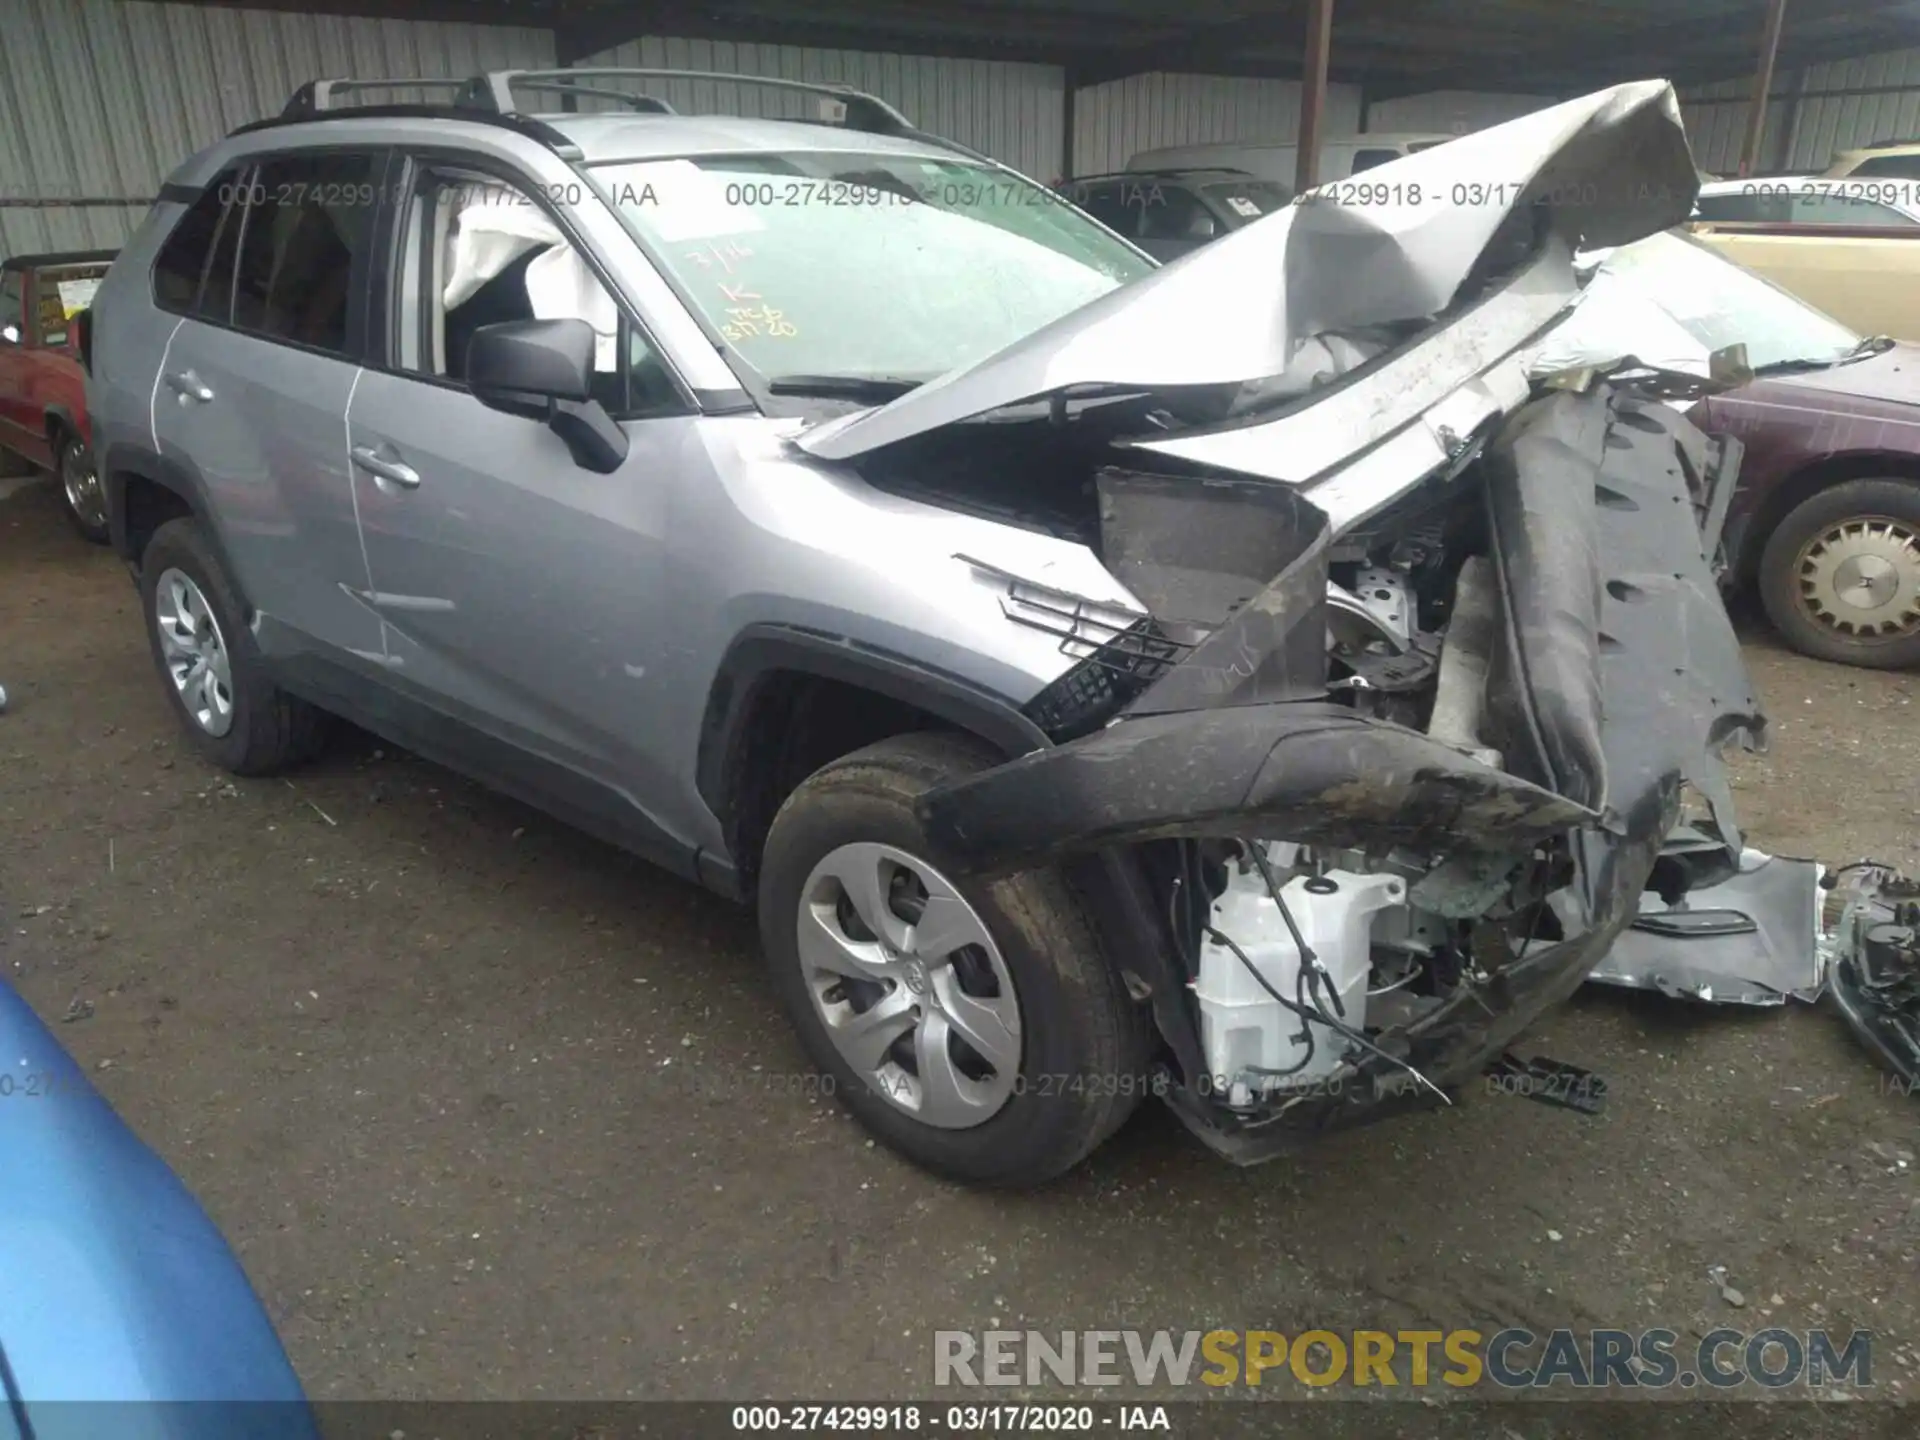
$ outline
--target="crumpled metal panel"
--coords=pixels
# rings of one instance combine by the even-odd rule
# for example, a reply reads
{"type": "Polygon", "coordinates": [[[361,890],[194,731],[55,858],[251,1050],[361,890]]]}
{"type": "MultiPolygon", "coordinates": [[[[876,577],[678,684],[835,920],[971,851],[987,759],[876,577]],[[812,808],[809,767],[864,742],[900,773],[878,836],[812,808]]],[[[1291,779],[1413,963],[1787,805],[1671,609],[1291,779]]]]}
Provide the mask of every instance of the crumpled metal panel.
{"type": "Polygon", "coordinates": [[[1283,702],[1130,718],[1081,740],[1031,755],[929,792],[917,807],[940,863],[960,873],[1006,873],[1109,846],[1171,836],[1270,834],[1334,849],[1374,847],[1522,854],[1544,839],[1597,821],[1593,812],[1416,732],[1357,715],[1343,706],[1283,702]]]}
{"type": "Polygon", "coordinates": [[[1589,976],[1593,981],[1707,1002],[1766,1006],[1783,1004],[1789,997],[1809,1002],[1817,999],[1826,981],[1826,962],[1819,943],[1821,866],[1811,861],[1775,858],[1750,849],[1742,854],[1740,870],[1719,883],[1690,890],[1679,907],[1669,907],[1652,891],[1642,895],[1639,917],[1618,939],[1589,976]]]}
{"type": "MultiPolygon", "coordinates": [[[[1083,307],[983,361],[928,383],[888,405],[821,425],[798,438],[800,447],[822,458],[844,460],[985,412],[1073,387],[1154,388],[1251,382],[1281,376],[1311,339],[1329,333],[1430,321],[1473,287],[1535,206],[1566,247],[1623,243],[1685,221],[1698,186],[1672,87],[1663,80],[1620,85],[1460,139],[1368,172],[1374,199],[1387,187],[1400,204],[1347,204],[1322,191],[1083,307]]],[[[1500,357],[1489,355],[1457,376],[1461,381],[1500,357]]],[[[1574,294],[1569,271],[1563,305],[1574,294]]]]}

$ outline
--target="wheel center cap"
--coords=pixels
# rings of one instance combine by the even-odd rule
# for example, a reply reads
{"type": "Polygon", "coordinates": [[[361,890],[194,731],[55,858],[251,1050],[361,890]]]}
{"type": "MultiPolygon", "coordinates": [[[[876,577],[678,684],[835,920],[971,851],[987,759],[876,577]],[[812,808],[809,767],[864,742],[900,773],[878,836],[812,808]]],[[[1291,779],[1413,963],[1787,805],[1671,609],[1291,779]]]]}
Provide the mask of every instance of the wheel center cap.
{"type": "Polygon", "coordinates": [[[1885,605],[1893,598],[1899,582],[1899,573],[1892,563],[1879,555],[1863,554],[1847,558],[1837,569],[1835,575],[1835,589],[1843,601],[1859,609],[1874,609],[1885,605]]]}
{"type": "Polygon", "coordinates": [[[924,963],[916,959],[908,962],[903,978],[904,983],[909,991],[916,996],[926,996],[931,988],[930,977],[924,963]]]}

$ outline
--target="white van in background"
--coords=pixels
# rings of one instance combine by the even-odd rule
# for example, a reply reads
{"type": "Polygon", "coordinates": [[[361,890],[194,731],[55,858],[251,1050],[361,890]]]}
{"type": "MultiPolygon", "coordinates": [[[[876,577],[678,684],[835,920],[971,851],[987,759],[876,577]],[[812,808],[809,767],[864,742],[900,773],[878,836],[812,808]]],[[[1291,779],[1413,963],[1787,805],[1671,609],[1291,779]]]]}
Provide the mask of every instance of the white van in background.
{"type": "MultiPolygon", "coordinates": [[[[1238,171],[1292,188],[1296,177],[1298,146],[1296,142],[1235,141],[1171,147],[1140,152],[1128,160],[1127,171],[1149,171],[1215,169],[1238,171]]],[[[1442,133],[1382,133],[1328,138],[1322,142],[1318,181],[1324,183],[1342,180],[1350,176],[1458,137],[1442,133]]]]}

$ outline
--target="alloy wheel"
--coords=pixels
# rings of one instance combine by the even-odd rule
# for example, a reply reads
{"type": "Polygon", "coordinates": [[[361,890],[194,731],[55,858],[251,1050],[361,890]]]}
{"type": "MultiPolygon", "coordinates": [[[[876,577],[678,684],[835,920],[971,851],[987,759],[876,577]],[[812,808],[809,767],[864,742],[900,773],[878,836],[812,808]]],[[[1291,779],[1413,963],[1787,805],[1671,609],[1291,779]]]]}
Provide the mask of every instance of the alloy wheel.
{"type": "Polygon", "coordinates": [[[167,671],[187,711],[205,732],[217,738],[226,735],[233,724],[234,704],[230,657],[223,635],[201,589],[191,577],[179,569],[169,568],[159,576],[155,591],[155,622],[167,671]]]}
{"type": "Polygon", "coordinates": [[[73,441],[62,446],[59,459],[60,478],[68,505],[82,524],[91,529],[102,530],[108,525],[104,493],[96,469],[86,448],[73,441]]]}
{"type": "Polygon", "coordinates": [[[807,990],[834,1046],[854,1071],[898,1109],[937,1129],[963,1129],[982,1124],[1000,1111],[1018,1087],[1022,1049],[1019,1001],[1001,951],[981,918],[950,881],[928,863],[896,847],[856,842],[832,851],[815,866],[802,890],[798,919],[798,953],[807,990]]]}

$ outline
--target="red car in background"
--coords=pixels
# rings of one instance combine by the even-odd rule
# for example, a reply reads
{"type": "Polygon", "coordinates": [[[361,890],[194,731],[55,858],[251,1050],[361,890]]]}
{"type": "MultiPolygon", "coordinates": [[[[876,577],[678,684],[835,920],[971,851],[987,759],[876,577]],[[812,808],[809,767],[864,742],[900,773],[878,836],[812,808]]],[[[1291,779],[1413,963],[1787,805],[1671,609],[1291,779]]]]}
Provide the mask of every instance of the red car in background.
{"type": "Polygon", "coordinates": [[[34,464],[53,470],[60,480],[63,505],[76,528],[90,541],[105,543],[108,537],[104,494],[92,461],[91,436],[74,317],[89,305],[95,288],[108,271],[114,251],[13,256],[0,263],[0,450],[12,451],[34,464]]]}

